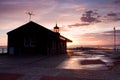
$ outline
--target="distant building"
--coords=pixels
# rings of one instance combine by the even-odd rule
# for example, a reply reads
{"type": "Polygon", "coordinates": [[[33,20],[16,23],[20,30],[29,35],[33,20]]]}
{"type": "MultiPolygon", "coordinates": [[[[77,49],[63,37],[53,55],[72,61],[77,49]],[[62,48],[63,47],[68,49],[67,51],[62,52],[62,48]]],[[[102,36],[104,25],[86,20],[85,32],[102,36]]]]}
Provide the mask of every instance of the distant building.
{"type": "Polygon", "coordinates": [[[59,28],[56,23],[56,26],[54,28],[54,32],[34,22],[31,21],[27,23],[7,33],[8,37],[8,54],[11,55],[50,55],[59,54],[66,53],[66,47],[67,49],[66,44],[68,42],[72,42],[71,40],[66,38],[61,35],[60,36],[59,29],[59,28]]]}

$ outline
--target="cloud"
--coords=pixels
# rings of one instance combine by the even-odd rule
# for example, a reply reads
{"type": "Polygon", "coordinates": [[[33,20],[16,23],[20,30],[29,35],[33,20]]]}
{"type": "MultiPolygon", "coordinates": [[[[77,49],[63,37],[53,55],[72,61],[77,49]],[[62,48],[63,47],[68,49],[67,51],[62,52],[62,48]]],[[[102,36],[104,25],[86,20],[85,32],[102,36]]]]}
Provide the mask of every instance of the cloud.
{"type": "Polygon", "coordinates": [[[104,20],[108,22],[111,22],[120,21],[120,12],[111,12],[105,15],[107,16],[104,16],[104,20]]]}
{"type": "Polygon", "coordinates": [[[76,5],[75,8],[76,12],[77,11],[85,10],[86,8],[84,6],[76,5]]]}
{"type": "Polygon", "coordinates": [[[6,0],[2,1],[4,0],[0,1],[0,13],[5,12],[3,13],[7,12],[5,13],[10,12],[16,11],[17,12],[20,10],[30,10],[28,9],[34,10],[41,9],[42,10],[46,10],[47,8],[47,10],[55,5],[52,5],[56,3],[55,2],[54,0],[39,0],[41,1],[37,0],[32,1],[34,0],[20,0],[22,1],[14,0],[6,0]]]}
{"type": "Polygon", "coordinates": [[[100,16],[99,16],[97,12],[90,10],[88,11],[86,11],[82,16],[80,19],[82,22],[88,22],[89,24],[92,23],[96,23],[101,22],[99,19],[100,16]]]}
{"type": "Polygon", "coordinates": [[[107,16],[117,16],[117,14],[115,13],[108,13],[107,16]]]}
{"type": "Polygon", "coordinates": [[[88,26],[90,24],[86,23],[80,23],[82,24],[78,23],[76,23],[74,24],[68,25],[69,28],[76,27],[84,26],[88,26]]]}
{"type": "Polygon", "coordinates": [[[63,24],[61,28],[60,26],[60,31],[64,32],[68,31],[68,27],[67,27],[64,25],[63,24]]]}
{"type": "MultiPolygon", "coordinates": [[[[87,42],[88,41],[89,42],[93,42],[93,43],[97,41],[99,42],[95,44],[106,45],[113,45],[113,40],[114,42],[113,38],[114,34],[114,31],[104,31],[106,32],[96,33],[88,33],[81,35],[82,40],[85,40],[87,42]]],[[[119,43],[120,39],[120,30],[116,30],[116,41],[119,46],[120,43],[120,41],[119,43]]]]}
{"type": "Polygon", "coordinates": [[[116,0],[112,2],[118,6],[120,6],[120,0],[116,0]]]}
{"type": "MultiPolygon", "coordinates": [[[[102,33],[107,34],[109,34],[109,37],[110,35],[113,36],[114,31],[107,31],[102,33]]],[[[119,35],[120,37],[120,30],[115,30],[115,31],[118,37],[119,35]]]]}
{"type": "MultiPolygon", "coordinates": [[[[21,19],[25,17],[23,16],[26,16],[26,12],[29,12],[30,11],[34,13],[36,18],[39,16],[41,16],[42,19],[43,15],[45,18],[47,15],[47,14],[51,14],[53,12],[56,7],[56,5],[52,5],[56,3],[54,0],[33,0],[35,1],[31,0],[20,0],[22,1],[16,0],[3,0],[5,1],[1,0],[3,1],[0,0],[0,15],[1,13],[0,17],[4,17],[0,19],[3,20],[1,19],[6,19],[6,20],[15,18],[17,21],[17,19],[21,19]],[[45,14],[46,16],[44,16],[45,14]]],[[[52,14],[53,16],[54,14],[54,13],[52,14]]]]}
{"type": "Polygon", "coordinates": [[[67,13],[63,13],[58,16],[63,17],[70,17],[72,15],[67,13]]]}
{"type": "Polygon", "coordinates": [[[80,17],[81,23],[76,23],[69,25],[68,24],[69,28],[75,27],[86,26],[97,23],[107,23],[105,22],[109,23],[113,22],[120,21],[120,12],[110,12],[102,14],[101,14],[97,12],[92,10],[89,10],[85,12],[82,14],[82,17],[80,17]],[[105,15],[105,16],[104,17],[104,15],[105,15]]]}
{"type": "Polygon", "coordinates": [[[98,23],[102,21],[98,18],[100,17],[98,13],[97,12],[92,10],[89,10],[85,12],[82,14],[82,17],[80,17],[81,23],[77,23],[69,25],[67,26],[70,28],[74,27],[87,26],[91,24],[98,23]]]}

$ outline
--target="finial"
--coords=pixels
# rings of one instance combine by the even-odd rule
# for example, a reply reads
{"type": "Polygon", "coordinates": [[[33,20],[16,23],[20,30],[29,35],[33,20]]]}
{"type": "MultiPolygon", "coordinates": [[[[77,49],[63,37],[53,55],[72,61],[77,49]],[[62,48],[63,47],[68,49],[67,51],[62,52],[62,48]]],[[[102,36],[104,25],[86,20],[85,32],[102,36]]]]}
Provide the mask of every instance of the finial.
{"type": "Polygon", "coordinates": [[[57,26],[57,19],[56,21],[56,28],[57,26]]]}

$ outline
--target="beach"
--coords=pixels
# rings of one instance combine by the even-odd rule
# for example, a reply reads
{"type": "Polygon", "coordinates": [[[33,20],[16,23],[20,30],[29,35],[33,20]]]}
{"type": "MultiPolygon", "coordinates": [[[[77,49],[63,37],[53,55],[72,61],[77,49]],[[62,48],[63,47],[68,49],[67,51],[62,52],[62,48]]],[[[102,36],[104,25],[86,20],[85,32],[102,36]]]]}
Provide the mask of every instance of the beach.
{"type": "Polygon", "coordinates": [[[97,50],[92,50],[90,51],[75,51],[68,53],[70,54],[65,54],[50,56],[32,56],[20,57],[0,56],[0,74],[3,75],[3,74],[6,75],[6,77],[0,76],[0,80],[7,78],[12,79],[11,76],[16,77],[13,80],[120,80],[120,60],[118,57],[120,56],[119,53],[114,53],[113,51],[97,50]],[[10,76],[8,76],[8,75],[12,75],[10,76]]]}

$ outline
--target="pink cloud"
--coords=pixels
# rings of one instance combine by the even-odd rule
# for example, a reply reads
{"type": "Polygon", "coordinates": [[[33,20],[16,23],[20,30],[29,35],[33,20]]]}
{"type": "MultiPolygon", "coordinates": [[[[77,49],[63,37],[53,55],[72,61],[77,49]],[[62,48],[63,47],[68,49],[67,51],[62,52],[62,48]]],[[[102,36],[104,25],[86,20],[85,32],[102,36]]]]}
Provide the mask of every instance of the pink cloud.
{"type": "Polygon", "coordinates": [[[86,8],[84,6],[76,5],[75,8],[76,12],[77,11],[85,10],[86,8]]]}

